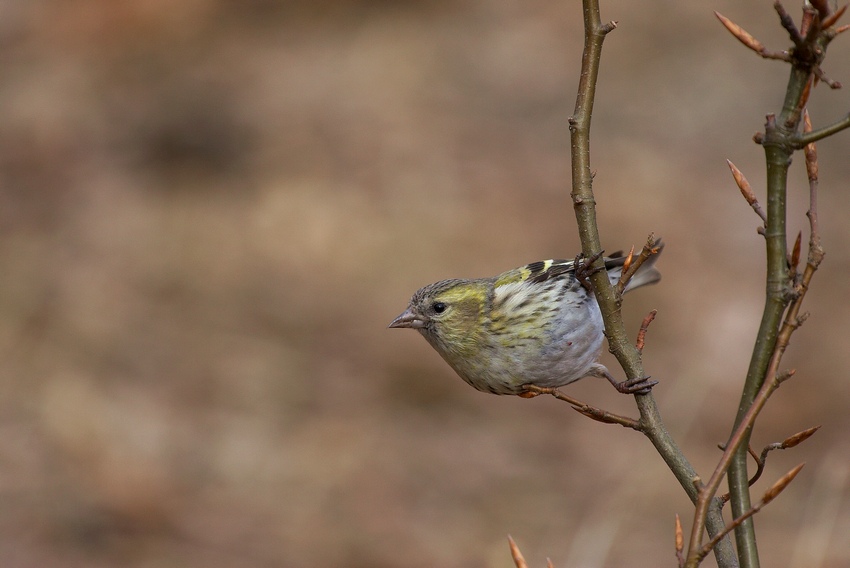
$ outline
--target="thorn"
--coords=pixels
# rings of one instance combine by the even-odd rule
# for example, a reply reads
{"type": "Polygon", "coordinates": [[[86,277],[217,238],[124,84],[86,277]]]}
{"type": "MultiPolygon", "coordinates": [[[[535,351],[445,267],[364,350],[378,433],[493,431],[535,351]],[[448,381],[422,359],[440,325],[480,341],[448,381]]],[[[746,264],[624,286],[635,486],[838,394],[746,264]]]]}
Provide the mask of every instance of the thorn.
{"type": "Polygon", "coordinates": [[[836,23],[838,19],[842,17],[848,6],[846,4],[840,8],[834,13],[827,17],[823,19],[822,24],[822,28],[826,29],[830,27],[836,23]]]}
{"type": "Polygon", "coordinates": [[[762,500],[765,505],[774,499],[789,485],[804,466],[805,461],[794,468],[784,475],[767,490],[764,495],[762,500]]]}
{"type": "Polygon", "coordinates": [[[630,249],[629,253],[623,265],[622,272],[627,272],[629,267],[630,267],[633,259],[634,253],[634,245],[632,245],[630,249]]]}
{"type": "Polygon", "coordinates": [[[555,568],[553,563],[552,563],[551,559],[547,557],[547,568],[555,568]]]}
{"type": "Polygon", "coordinates": [[[792,251],[789,264],[792,273],[796,273],[800,258],[802,233],[800,230],[797,237],[794,245],[792,251]]]}
{"type": "Polygon", "coordinates": [[[733,177],[743,196],[748,203],[759,216],[763,222],[767,223],[767,214],[761,206],[752,190],[751,186],[746,178],[743,174],[731,161],[727,159],[727,163],[732,173],[733,177]]]}
{"type": "Polygon", "coordinates": [[[684,540],[683,531],[681,521],[678,512],[675,516],[675,546],[678,557],[683,552],[684,540]]]}
{"type": "Polygon", "coordinates": [[[512,537],[508,534],[508,538],[511,554],[516,568],[529,568],[523,556],[515,542],[512,537]]]}
{"type": "MultiPolygon", "coordinates": [[[[807,174],[810,182],[818,180],[819,174],[817,151],[816,143],[812,142],[804,147],[804,151],[807,174]]],[[[803,132],[808,133],[812,131],[812,124],[808,110],[806,109],[803,115],[803,132]]]]}
{"type": "Polygon", "coordinates": [[[715,10],[714,14],[729,32],[745,46],[759,54],[763,53],[766,50],[763,44],[745,30],[715,10]]]}
{"type": "Polygon", "coordinates": [[[835,32],[836,36],[850,29],[850,24],[846,25],[844,25],[840,27],[835,29],[835,32]]]}
{"type": "Polygon", "coordinates": [[[636,344],[636,348],[639,353],[642,353],[645,343],[645,337],[649,326],[655,318],[657,314],[657,310],[652,310],[644,319],[640,327],[637,337],[636,344]]]}
{"type": "Polygon", "coordinates": [[[821,425],[819,425],[797,433],[789,437],[780,444],[780,449],[785,449],[793,447],[801,443],[809,438],[821,428],[821,425]]]}

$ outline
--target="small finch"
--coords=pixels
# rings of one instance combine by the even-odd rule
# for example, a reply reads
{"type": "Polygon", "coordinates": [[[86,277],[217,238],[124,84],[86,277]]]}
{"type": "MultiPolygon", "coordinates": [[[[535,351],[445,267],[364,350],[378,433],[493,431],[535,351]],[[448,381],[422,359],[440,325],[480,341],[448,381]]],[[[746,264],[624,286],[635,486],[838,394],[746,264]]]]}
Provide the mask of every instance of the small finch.
{"type": "MultiPolygon", "coordinates": [[[[389,328],[415,328],[457,373],[465,381],[478,390],[503,395],[523,395],[529,385],[552,388],[563,386],[587,376],[604,377],[623,393],[645,393],[656,383],[647,377],[618,383],[598,360],[603,340],[603,323],[599,307],[588,283],[589,264],[577,259],[537,261],[490,278],[445,280],[421,288],[413,296],[406,311],[392,321],[389,328]]],[[[655,266],[657,253],[643,263],[626,286],[626,291],[657,282],[661,277],[655,266]]],[[[619,281],[627,257],[617,254],[604,258],[605,268],[612,285],[619,281]]],[[[659,240],[654,246],[659,253],[663,247],[659,240]]]]}

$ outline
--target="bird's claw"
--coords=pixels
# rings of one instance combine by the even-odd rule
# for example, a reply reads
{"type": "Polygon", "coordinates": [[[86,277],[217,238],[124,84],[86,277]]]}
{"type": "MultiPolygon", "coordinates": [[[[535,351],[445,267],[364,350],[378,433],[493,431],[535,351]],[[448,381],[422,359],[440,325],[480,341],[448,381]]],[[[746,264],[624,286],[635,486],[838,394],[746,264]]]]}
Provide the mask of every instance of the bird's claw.
{"type": "Polygon", "coordinates": [[[604,267],[591,268],[591,265],[603,255],[604,251],[600,251],[589,257],[585,258],[582,252],[574,259],[574,274],[581,285],[589,292],[592,288],[589,278],[598,272],[605,270],[604,267]]]}
{"type": "Polygon", "coordinates": [[[657,385],[659,381],[650,380],[651,376],[646,376],[644,377],[638,377],[620,382],[612,382],[615,388],[620,392],[624,394],[640,394],[642,395],[649,394],[653,386],[657,385]]]}

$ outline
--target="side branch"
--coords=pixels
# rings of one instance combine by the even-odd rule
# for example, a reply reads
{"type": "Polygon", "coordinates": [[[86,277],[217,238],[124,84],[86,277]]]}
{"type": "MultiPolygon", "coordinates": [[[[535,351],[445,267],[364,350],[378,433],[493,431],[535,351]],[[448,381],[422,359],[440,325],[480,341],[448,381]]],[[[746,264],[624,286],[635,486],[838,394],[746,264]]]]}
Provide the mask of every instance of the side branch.
{"type": "Polygon", "coordinates": [[[795,149],[801,149],[810,144],[837,133],[850,127],[850,112],[846,116],[834,123],[816,130],[809,131],[793,138],[791,142],[795,149]]]}

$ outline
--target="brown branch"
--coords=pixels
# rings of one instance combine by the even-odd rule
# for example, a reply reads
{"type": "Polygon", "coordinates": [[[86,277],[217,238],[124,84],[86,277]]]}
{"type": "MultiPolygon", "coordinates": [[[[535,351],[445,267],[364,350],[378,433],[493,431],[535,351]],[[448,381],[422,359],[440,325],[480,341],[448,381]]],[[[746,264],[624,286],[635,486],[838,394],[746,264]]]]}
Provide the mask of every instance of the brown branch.
{"type": "Polygon", "coordinates": [[[810,0],[811,5],[817,12],[817,14],[821,20],[822,20],[830,16],[831,10],[829,3],[825,0],[810,0]]]}
{"type": "Polygon", "coordinates": [[[845,5],[840,8],[834,13],[830,15],[823,19],[821,25],[824,30],[831,27],[842,17],[846,10],[848,6],[845,5]]]}
{"type": "Polygon", "coordinates": [[[636,341],[636,348],[638,352],[642,354],[643,349],[645,344],[645,337],[649,326],[655,318],[657,314],[657,310],[652,310],[643,320],[638,333],[636,341]]]}
{"type": "Polygon", "coordinates": [[[628,283],[644,262],[661,251],[661,244],[660,239],[655,239],[654,235],[650,234],[640,254],[635,259],[633,256],[633,247],[625,264],[616,288],[617,296],[622,295],[628,283]]]}
{"type": "Polygon", "coordinates": [[[739,517],[733,520],[726,528],[724,532],[717,535],[713,538],[701,548],[697,555],[697,563],[701,562],[711,551],[724,536],[739,526],[747,519],[751,517],[757,513],[774,499],[789,485],[804,466],[805,464],[801,463],[787,473],[766,491],[761,501],[739,517]]]}
{"type": "MultiPolygon", "coordinates": [[[[810,437],[822,427],[819,425],[794,434],[787,438],[782,442],[778,442],[770,444],[764,447],[760,455],[756,455],[752,448],[748,448],[749,453],[753,458],[757,465],[757,470],[749,481],[749,486],[753,486],[762,475],[766,465],[766,461],[768,453],[774,450],[791,448],[798,445],[810,437]]],[[[728,501],[730,497],[729,492],[720,497],[724,502],[728,501]]]]}
{"type": "Polygon", "coordinates": [[[796,48],[803,47],[805,40],[794,23],[792,18],[785,9],[779,0],[774,1],[774,8],[779,16],[781,25],[788,33],[796,48]]]}
{"type": "Polygon", "coordinates": [[[843,86],[841,82],[830,79],[820,67],[815,67],[813,71],[814,75],[818,80],[823,82],[832,89],[836,90],[842,88],[843,86]]]}
{"type": "MultiPolygon", "coordinates": [[[[584,256],[588,258],[602,249],[596,213],[592,171],[590,163],[590,128],[603,41],[614,26],[601,24],[598,0],[583,0],[584,46],[575,110],[569,121],[571,134],[572,191],[571,196],[584,256]]],[[[605,274],[597,273],[591,276],[593,291],[599,305],[610,350],[631,380],[645,376],[640,354],[625,331],[619,298],[605,274]]],[[[691,482],[697,475],[694,469],[665,427],[653,395],[650,391],[635,393],[635,401],[640,413],[640,429],[652,443],[691,500],[696,501],[698,492],[691,482]]],[[[723,530],[724,522],[718,502],[706,506],[705,525],[713,536],[723,530]]],[[[734,550],[730,541],[727,537],[714,550],[718,565],[724,568],[736,565],[734,550]]],[[[604,262],[600,259],[594,263],[594,267],[601,267],[604,262]]]]}
{"type": "Polygon", "coordinates": [[[521,396],[528,398],[541,395],[550,395],[557,399],[568,403],[579,413],[597,421],[609,424],[617,424],[638,431],[643,431],[639,421],[632,418],[615,414],[589,405],[565,394],[556,388],[548,387],[541,387],[534,385],[525,385],[525,391],[521,396]]]}
{"type": "Polygon", "coordinates": [[[763,44],[748,32],[715,10],[714,14],[732,35],[747,47],[763,58],[790,62],[791,58],[789,53],[784,51],[778,52],[767,50],[763,44]]]}

